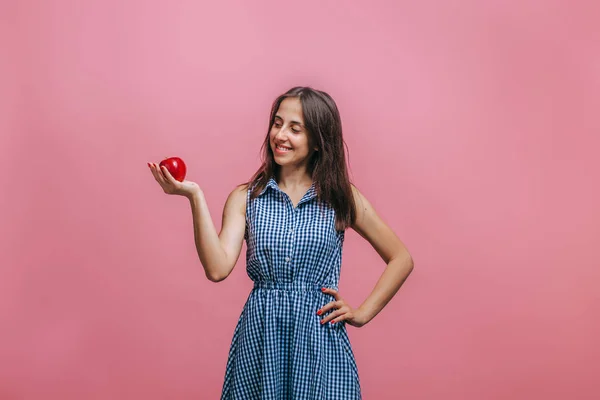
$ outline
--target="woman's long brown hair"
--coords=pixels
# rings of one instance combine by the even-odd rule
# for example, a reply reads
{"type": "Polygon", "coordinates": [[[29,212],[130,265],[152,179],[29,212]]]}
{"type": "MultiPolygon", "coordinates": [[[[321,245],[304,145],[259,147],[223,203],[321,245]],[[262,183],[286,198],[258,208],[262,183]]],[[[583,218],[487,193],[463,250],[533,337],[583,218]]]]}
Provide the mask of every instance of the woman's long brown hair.
{"type": "Polygon", "coordinates": [[[278,97],[273,103],[270,115],[269,126],[266,137],[261,148],[262,165],[246,184],[253,188],[250,198],[254,199],[263,190],[270,178],[277,178],[280,166],[275,162],[270,143],[270,132],[277,112],[282,101],[287,98],[298,98],[301,103],[305,126],[308,132],[310,150],[308,166],[308,171],[314,183],[318,199],[328,204],[336,211],[336,229],[344,230],[352,225],[356,218],[356,209],[346,162],[345,149],[346,144],[343,140],[341,118],[335,101],[327,93],[307,87],[295,87],[278,97]],[[319,151],[314,151],[315,146],[319,151]]]}

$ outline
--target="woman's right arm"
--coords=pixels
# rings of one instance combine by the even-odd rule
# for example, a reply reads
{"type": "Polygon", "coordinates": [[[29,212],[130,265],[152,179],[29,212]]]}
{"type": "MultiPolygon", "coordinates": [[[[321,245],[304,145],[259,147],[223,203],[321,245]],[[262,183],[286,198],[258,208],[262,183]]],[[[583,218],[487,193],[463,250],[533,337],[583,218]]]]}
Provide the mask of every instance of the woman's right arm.
{"type": "Polygon", "coordinates": [[[196,191],[189,198],[193,216],[194,236],[197,252],[201,263],[209,280],[217,283],[227,278],[237,263],[243,243],[245,231],[245,217],[247,185],[239,185],[229,195],[223,210],[221,231],[218,236],[203,193],[200,189],[196,191]]]}
{"type": "Polygon", "coordinates": [[[179,182],[175,180],[165,167],[160,167],[154,163],[148,163],[151,172],[166,194],[184,196],[189,199],[192,210],[195,244],[197,252],[208,279],[214,282],[219,282],[228,277],[238,260],[243,243],[245,231],[245,217],[247,185],[240,185],[233,190],[228,197],[223,211],[221,232],[217,235],[203,192],[196,183],[186,180],[179,182]]]}

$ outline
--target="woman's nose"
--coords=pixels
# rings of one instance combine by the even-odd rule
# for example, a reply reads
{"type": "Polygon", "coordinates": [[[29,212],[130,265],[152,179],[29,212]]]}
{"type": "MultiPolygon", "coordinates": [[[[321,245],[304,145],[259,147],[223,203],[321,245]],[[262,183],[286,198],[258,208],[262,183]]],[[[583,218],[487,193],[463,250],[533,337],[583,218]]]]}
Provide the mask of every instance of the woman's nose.
{"type": "Polygon", "coordinates": [[[279,129],[276,135],[276,138],[281,139],[286,139],[286,134],[287,136],[286,129],[283,127],[279,129]]]}

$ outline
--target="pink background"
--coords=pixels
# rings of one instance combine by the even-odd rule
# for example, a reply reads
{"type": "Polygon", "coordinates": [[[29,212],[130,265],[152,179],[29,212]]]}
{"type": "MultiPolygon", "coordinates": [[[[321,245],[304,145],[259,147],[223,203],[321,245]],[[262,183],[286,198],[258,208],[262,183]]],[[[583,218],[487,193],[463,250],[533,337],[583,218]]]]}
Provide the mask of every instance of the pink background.
{"type": "MultiPolygon", "coordinates": [[[[217,399],[220,393],[231,336],[251,284],[245,272],[245,249],[230,279],[216,285],[206,280],[194,248],[190,207],[184,198],[164,195],[145,164],[175,154],[188,162],[188,177],[204,188],[217,229],[227,194],[259,167],[259,147],[266,131],[269,108],[275,96],[295,85],[309,85],[329,92],[340,106],[354,181],[408,247],[417,263],[413,275],[383,312],[362,329],[348,327],[357,360],[365,399],[597,399],[600,350],[600,258],[599,123],[600,57],[599,10],[593,1],[298,1],[18,1],[0,2],[0,180],[0,399],[217,399]]],[[[373,249],[351,230],[345,245],[341,292],[355,307],[368,295],[385,266],[373,249]]]]}

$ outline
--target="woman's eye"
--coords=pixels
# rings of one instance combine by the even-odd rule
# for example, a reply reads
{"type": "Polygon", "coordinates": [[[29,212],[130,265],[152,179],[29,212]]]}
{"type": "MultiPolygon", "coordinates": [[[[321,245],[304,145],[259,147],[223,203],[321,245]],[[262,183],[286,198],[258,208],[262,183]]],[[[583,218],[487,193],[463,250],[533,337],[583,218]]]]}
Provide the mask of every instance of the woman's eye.
{"type": "MultiPolygon", "coordinates": [[[[278,128],[278,129],[282,127],[282,124],[278,122],[274,122],[273,125],[273,127],[278,128]]],[[[301,133],[301,130],[297,130],[292,128],[293,129],[291,129],[293,133],[301,133]]]]}

